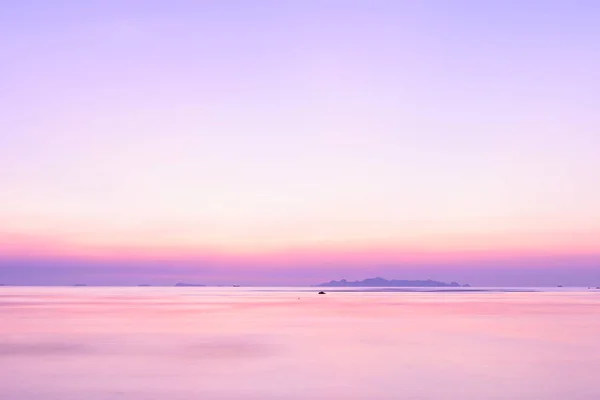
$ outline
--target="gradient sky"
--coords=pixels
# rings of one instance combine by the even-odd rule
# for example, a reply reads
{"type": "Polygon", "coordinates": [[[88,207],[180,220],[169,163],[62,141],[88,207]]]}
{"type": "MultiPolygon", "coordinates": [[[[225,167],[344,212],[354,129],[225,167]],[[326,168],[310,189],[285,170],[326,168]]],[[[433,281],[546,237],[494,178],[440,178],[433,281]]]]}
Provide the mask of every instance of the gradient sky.
{"type": "Polygon", "coordinates": [[[600,285],[600,23],[599,1],[327,1],[260,1],[4,0],[0,2],[0,283],[67,284],[78,282],[113,284],[197,282],[216,284],[310,284],[338,278],[361,279],[377,275],[393,278],[457,280],[480,285],[600,285]]]}

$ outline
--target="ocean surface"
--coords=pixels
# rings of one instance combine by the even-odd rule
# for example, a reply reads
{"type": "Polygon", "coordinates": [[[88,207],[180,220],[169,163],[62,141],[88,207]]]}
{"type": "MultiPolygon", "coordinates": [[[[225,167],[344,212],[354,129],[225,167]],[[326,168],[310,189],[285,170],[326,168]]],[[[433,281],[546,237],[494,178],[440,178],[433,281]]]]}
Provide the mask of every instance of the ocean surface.
{"type": "Polygon", "coordinates": [[[469,400],[502,399],[555,400],[600,399],[600,290],[576,289],[531,289],[540,291],[489,290],[475,291],[342,291],[325,287],[326,295],[317,295],[318,288],[183,288],[146,287],[124,288],[90,287],[0,287],[0,400],[106,400],[115,399],[174,400],[369,399],[450,399],[469,400]]]}

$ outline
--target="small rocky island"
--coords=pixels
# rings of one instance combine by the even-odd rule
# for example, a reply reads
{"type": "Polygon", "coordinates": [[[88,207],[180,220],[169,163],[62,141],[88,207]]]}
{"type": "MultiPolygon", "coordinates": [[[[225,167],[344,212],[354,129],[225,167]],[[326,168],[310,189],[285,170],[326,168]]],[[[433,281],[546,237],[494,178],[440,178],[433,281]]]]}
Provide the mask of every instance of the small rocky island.
{"type": "Polygon", "coordinates": [[[324,287],[470,287],[470,285],[462,285],[456,282],[447,283],[433,280],[394,280],[396,279],[389,280],[379,277],[374,278],[370,278],[359,281],[348,281],[344,279],[337,281],[333,280],[329,282],[323,283],[315,286],[324,287]]]}

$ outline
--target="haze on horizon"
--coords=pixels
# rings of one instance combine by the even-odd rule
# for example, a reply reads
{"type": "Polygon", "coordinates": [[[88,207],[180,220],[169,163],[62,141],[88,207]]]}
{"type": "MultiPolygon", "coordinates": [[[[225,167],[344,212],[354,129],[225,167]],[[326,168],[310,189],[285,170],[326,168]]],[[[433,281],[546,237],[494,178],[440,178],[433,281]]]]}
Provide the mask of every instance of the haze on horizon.
{"type": "Polygon", "coordinates": [[[520,2],[438,1],[145,1],[5,0],[0,9],[0,284],[168,284],[185,281],[213,284],[313,284],[340,278],[431,279],[483,285],[600,285],[600,51],[600,3],[593,1],[520,2]]]}

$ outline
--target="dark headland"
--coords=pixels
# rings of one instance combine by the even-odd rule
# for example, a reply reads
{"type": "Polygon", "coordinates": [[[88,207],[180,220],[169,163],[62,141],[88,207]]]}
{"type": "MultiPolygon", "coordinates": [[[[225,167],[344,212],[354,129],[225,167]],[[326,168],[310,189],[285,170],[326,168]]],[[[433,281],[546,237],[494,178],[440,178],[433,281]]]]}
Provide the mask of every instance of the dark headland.
{"type": "Polygon", "coordinates": [[[348,281],[344,279],[337,281],[333,280],[328,282],[315,285],[321,287],[471,287],[468,284],[462,285],[456,282],[447,283],[433,280],[394,280],[396,279],[389,280],[379,277],[375,278],[370,278],[359,281],[348,281]]]}

